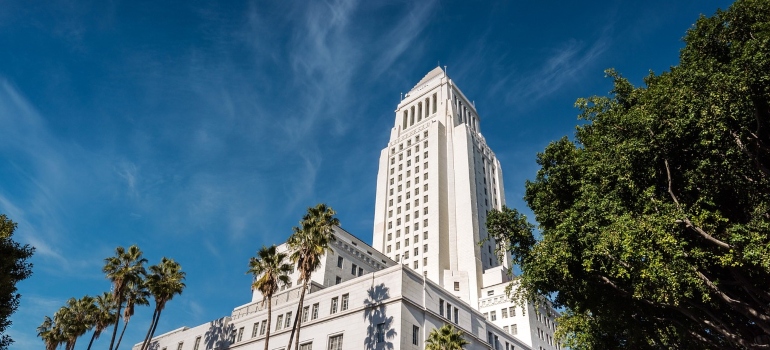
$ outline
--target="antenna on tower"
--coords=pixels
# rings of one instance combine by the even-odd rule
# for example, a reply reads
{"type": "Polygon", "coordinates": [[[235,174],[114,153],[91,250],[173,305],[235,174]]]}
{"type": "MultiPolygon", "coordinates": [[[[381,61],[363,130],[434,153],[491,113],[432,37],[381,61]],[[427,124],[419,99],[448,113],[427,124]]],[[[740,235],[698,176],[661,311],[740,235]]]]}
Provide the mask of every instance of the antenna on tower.
{"type": "Polygon", "coordinates": [[[401,94],[400,100],[403,101],[403,92],[399,93],[401,94]]]}
{"type": "Polygon", "coordinates": [[[445,64],[444,69],[444,73],[446,77],[447,75],[447,67],[445,64]]]}

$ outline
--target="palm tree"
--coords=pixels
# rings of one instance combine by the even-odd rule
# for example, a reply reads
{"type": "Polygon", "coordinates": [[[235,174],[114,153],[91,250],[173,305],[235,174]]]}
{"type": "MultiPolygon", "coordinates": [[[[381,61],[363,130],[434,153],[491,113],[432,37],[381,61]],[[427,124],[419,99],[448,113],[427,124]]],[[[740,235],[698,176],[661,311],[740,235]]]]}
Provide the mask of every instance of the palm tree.
{"type": "Polygon", "coordinates": [[[61,332],[61,327],[58,326],[53,319],[52,320],[49,316],[45,316],[43,323],[37,327],[37,335],[44,341],[46,350],[54,350],[64,341],[61,332]]]}
{"type": "Polygon", "coordinates": [[[112,282],[113,286],[113,296],[117,311],[111,340],[109,350],[113,350],[114,341],[117,334],[118,325],[122,307],[125,300],[125,291],[126,287],[129,282],[139,282],[146,274],[144,264],[148,261],[142,257],[142,252],[136,245],[132,245],[127,250],[120,246],[116,248],[116,255],[105,259],[105,264],[103,271],[112,282]]]}
{"type": "Polygon", "coordinates": [[[103,294],[95,297],[95,304],[97,308],[93,316],[94,326],[94,331],[93,333],[87,349],[90,350],[94,340],[99,338],[104,329],[116,321],[117,314],[112,311],[115,309],[113,295],[109,292],[104,292],[103,294]]]}
{"type": "Polygon", "coordinates": [[[67,340],[67,350],[74,350],[77,339],[83,335],[94,326],[93,317],[92,317],[96,312],[97,308],[94,302],[94,298],[90,296],[85,296],[80,299],[70,298],[67,302],[66,325],[64,334],[67,340]]]}
{"type": "Polygon", "coordinates": [[[425,350],[461,350],[470,343],[463,337],[463,333],[461,330],[457,330],[450,324],[444,324],[443,326],[437,329],[433,329],[430,333],[426,342],[425,350]]]}
{"type": "Polygon", "coordinates": [[[287,258],[287,254],[278,252],[276,246],[267,247],[263,246],[257,253],[257,257],[251,257],[249,264],[249,269],[246,273],[251,273],[254,277],[254,281],[252,285],[252,292],[255,288],[260,291],[263,297],[262,302],[263,306],[267,302],[268,311],[267,316],[267,331],[265,340],[264,349],[267,350],[269,342],[271,325],[272,303],[272,297],[278,289],[280,284],[289,284],[289,279],[288,275],[291,271],[292,267],[284,262],[287,258]]]}
{"type": "Polygon", "coordinates": [[[173,260],[163,257],[160,263],[149,267],[150,273],[146,282],[147,288],[154,298],[155,303],[155,307],[150,328],[142,346],[143,350],[147,349],[154,334],[161,314],[167,302],[171,300],[176,294],[181,294],[186,286],[183,281],[187,273],[181,271],[181,265],[173,260]]]}
{"type": "Polygon", "coordinates": [[[287,349],[291,350],[292,339],[295,343],[295,350],[298,349],[301,324],[301,313],[305,295],[312,273],[319,268],[322,256],[332,249],[328,246],[333,239],[333,226],[339,226],[339,220],[333,216],[337,213],[325,204],[319,204],[314,207],[310,207],[300,222],[300,227],[295,227],[294,232],[289,238],[287,243],[292,253],[290,258],[298,268],[303,285],[294,322],[287,349]]]}
{"type": "Polygon", "coordinates": [[[148,299],[150,295],[145,283],[143,281],[139,283],[134,282],[130,282],[126,290],[126,306],[123,313],[123,317],[124,325],[114,349],[118,349],[126,329],[127,325],[134,314],[136,305],[149,305],[148,299]]]}

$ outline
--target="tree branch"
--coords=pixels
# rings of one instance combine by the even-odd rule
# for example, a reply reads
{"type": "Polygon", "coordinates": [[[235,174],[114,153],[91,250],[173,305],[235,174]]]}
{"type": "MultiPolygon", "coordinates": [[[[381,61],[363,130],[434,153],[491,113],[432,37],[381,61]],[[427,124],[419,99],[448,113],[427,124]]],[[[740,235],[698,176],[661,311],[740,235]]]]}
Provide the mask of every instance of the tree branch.
{"type": "MultiPolygon", "coordinates": [[[[700,228],[696,226],[684,215],[684,217],[681,221],[685,223],[686,227],[693,230],[706,240],[722,248],[728,249],[732,249],[732,246],[722,241],[715,238],[700,228]]],[[[676,205],[678,210],[682,212],[681,206],[676,196],[673,191],[672,186],[672,179],[669,165],[667,159],[664,159],[664,162],[666,169],[668,184],[668,192],[672,199],[676,205]]]]}
{"type": "Polygon", "coordinates": [[[724,293],[706,276],[695,268],[693,268],[698,277],[705,283],[708,288],[730,307],[742,314],[752,321],[766,333],[770,334],[770,317],[757,311],[757,310],[746,303],[742,301],[734,299],[724,293]]]}

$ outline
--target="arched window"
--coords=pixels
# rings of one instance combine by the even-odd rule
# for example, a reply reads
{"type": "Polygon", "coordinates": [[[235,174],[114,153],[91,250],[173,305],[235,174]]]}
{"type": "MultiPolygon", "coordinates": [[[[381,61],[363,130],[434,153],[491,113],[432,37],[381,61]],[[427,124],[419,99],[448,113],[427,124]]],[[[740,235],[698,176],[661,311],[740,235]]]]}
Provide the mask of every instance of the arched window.
{"type": "Polygon", "coordinates": [[[408,114],[408,110],[404,110],[403,115],[403,125],[402,130],[407,128],[407,122],[408,114]]]}
{"type": "Polygon", "coordinates": [[[410,117],[410,121],[409,126],[414,125],[415,119],[414,121],[415,113],[415,108],[413,105],[411,108],[410,117]]]}

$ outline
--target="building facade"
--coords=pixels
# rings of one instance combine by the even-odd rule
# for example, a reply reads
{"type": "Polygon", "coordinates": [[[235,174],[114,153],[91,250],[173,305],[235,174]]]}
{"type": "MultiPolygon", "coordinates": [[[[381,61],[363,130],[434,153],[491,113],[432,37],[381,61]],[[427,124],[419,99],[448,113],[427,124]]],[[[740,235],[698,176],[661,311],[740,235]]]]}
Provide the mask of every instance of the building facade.
{"type": "MultiPolygon", "coordinates": [[[[302,310],[296,310],[301,289],[298,270],[290,275],[291,283],[281,287],[273,299],[269,350],[286,349],[294,318],[301,317],[300,349],[350,349],[385,350],[422,349],[430,331],[446,323],[454,324],[470,343],[465,349],[513,350],[518,349],[559,350],[553,338],[556,313],[550,306],[516,305],[504,293],[510,283],[511,260],[496,257],[496,242],[488,235],[485,225],[487,213],[505,205],[501,166],[480,132],[480,119],[475,107],[440,67],[427,74],[399,103],[389,143],[381,153],[378,172],[372,247],[341,228],[335,227],[332,250],[323,257],[321,266],[313,275],[302,310]]],[[[259,291],[251,291],[251,302],[234,308],[230,315],[193,328],[183,327],[152,338],[151,350],[263,349],[267,331],[267,308],[259,291]]],[[[279,252],[289,248],[282,243],[279,252]]]]}

